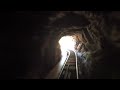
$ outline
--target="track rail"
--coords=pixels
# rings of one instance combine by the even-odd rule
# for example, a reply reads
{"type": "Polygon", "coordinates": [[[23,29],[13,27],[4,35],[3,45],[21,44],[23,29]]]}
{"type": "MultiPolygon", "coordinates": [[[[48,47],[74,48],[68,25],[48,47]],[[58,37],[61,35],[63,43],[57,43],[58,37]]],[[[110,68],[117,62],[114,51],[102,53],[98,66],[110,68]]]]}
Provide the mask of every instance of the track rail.
{"type": "Polygon", "coordinates": [[[78,61],[76,52],[73,53],[75,53],[76,63],[76,73],[77,79],[79,79],[78,72],[78,61]]]}
{"type": "Polygon", "coordinates": [[[77,55],[75,51],[69,51],[68,50],[69,54],[66,59],[62,67],[60,74],[59,73],[58,79],[79,79],[78,72],[78,68],[77,55]]]}
{"type": "Polygon", "coordinates": [[[63,65],[60,73],[58,77],[58,79],[59,79],[62,73],[66,63],[70,55],[70,51],[67,52],[69,53],[63,65]]]}

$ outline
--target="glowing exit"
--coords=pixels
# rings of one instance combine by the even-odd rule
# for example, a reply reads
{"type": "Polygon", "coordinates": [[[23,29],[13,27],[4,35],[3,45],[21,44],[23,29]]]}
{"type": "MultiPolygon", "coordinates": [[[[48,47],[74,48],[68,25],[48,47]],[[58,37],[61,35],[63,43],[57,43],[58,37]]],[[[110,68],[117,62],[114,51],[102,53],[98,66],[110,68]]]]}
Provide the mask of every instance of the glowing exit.
{"type": "Polygon", "coordinates": [[[61,51],[73,50],[74,51],[75,50],[75,46],[76,42],[74,38],[71,36],[66,36],[62,37],[59,41],[59,43],[61,47],[61,51]]]}

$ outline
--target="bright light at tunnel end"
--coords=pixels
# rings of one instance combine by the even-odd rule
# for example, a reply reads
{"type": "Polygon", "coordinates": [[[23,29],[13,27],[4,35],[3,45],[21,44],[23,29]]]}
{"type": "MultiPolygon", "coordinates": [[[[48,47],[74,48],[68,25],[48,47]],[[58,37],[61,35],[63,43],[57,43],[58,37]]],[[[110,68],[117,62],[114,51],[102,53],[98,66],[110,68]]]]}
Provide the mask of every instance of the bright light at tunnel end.
{"type": "Polygon", "coordinates": [[[66,36],[62,37],[59,41],[59,42],[61,49],[62,52],[66,52],[68,50],[73,50],[74,52],[75,48],[76,40],[71,36],[66,36]]]}

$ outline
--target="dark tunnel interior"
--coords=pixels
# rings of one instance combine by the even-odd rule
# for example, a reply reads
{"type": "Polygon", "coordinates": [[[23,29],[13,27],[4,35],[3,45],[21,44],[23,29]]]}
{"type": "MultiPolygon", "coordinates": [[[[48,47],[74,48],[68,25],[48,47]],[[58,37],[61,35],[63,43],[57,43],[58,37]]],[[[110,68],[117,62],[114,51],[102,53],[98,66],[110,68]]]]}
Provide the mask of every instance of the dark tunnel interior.
{"type": "MultiPolygon", "coordinates": [[[[52,76],[47,77],[51,71],[60,62],[62,57],[61,52],[59,41],[63,36],[72,36],[76,40],[75,45],[75,52],[77,56],[79,63],[79,73],[80,71],[79,79],[120,79],[120,29],[120,11],[111,11],[107,12],[103,11],[17,11],[15,12],[0,12],[0,19],[1,25],[0,29],[1,31],[0,35],[1,37],[0,44],[1,48],[0,53],[0,79],[47,79],[57,79],[53,73],[52,76]]],[[[67,50],[66,54],[71,51],[67,50]]],[[[54,71],[55,74],[59,71],[54,71]]],[[[63,42],[68,43],[67,40],[63,42]]],[[[69,43],[67,47],[71,45],[69,43]]]]}

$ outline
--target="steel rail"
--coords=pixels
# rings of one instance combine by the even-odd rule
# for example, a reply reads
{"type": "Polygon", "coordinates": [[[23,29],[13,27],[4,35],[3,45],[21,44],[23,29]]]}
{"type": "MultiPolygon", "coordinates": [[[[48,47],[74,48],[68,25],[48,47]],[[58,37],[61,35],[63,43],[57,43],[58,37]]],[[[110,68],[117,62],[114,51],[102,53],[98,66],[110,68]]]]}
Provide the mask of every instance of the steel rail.
{"type": "Polygon", "coordinates": [[[64,63],[61,70],[59,75],[58,78],[59,79],[62,73],[67,61],[70,55],[70,50],[69,52],[68,50],[69,54],[64,63]]]}

